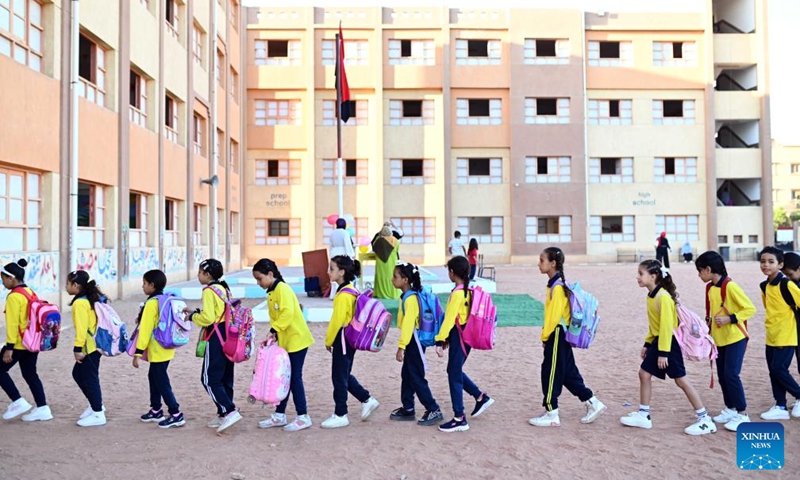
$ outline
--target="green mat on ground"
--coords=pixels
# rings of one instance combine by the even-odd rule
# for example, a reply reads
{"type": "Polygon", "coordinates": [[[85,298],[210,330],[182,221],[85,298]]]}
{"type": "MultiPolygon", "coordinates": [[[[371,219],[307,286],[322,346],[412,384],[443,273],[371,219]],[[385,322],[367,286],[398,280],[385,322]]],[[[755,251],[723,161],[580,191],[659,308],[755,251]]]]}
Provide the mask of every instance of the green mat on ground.
{"type": "MultiPolygon", "coordinates": [[[[498,311],[498,327],[543,326],[543,313],[544,307],[542,303],[528,295],[522,294],[492,294],[492,300],[498,311]]],[[[388,311],[392,314],[393,320],[393,326],[396,326],[397,313],[399,302],[398,300],[389,300],[381,299],[388,311]]],[[[438,294],[443,309],[444,309],[450,294],[438,294]]]]}

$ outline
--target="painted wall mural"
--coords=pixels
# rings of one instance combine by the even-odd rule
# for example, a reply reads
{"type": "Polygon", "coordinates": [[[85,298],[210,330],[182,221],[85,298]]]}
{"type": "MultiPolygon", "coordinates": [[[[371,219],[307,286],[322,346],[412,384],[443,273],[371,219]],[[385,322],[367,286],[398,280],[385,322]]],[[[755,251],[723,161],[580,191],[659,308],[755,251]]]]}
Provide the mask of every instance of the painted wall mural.
{"type": "Polygon", "coordinates": [[[128,265],[129,279],[139,280],[148,270],[159,269],[159,265],[158,252],[156,248],[131,248],[128,252],[127,257],[128,265]]]}
{"type": "Polygon", "coordinates": [[[209,247],[205,246],[195,246],[193,254],[193,263],[192,265],[193,269],[198,268],[200,263],[205,259],[209,258],[209,247]]]}
{"type": "Polygon", "coordinates": [[[164,255],[165,255],[163,268],[166,273],[181,272],[186,271],[187,267],[186,262],[187,254],[186,256],[187,251],[186,247],[175,246],[177,247],[164,247],[164,255]]]}
{"type": "Polygon", "coordinates": [[[117,279],[117,253],[116,249],[82,249],[78,251],[77,269],[89,272],[91,278],[101,285],[116,281],[117,279]]]}
{"type": "Polygon", "coordinates": [[[28,263],[26,270],[26,284],[39,294],[48,294],[57,293],[62,287],[59,281],[59,252],[29,252],[27,253],[5,254],[0,254],[0,265],[4,265],[25,258],[28,263]]]}

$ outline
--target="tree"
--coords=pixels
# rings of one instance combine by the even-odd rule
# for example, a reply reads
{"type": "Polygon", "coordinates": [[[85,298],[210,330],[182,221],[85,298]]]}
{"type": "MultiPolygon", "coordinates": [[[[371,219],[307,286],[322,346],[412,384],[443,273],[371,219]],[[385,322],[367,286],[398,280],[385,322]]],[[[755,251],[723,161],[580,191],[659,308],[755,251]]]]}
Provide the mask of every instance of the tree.
{"type": "Polygon", "coordinates": [[[790,215],[790,220],[793,222],[800,222],[800,210],[794,210],[790,215]]]}
{"type": "Polygon", "coordinates": [[[773,218],[774,222],[774,225],[776,229],[783,226],[791,226],[790,221],[788,215],[783,207],[779,207],[774,210],[774,214],[773,218]]]}

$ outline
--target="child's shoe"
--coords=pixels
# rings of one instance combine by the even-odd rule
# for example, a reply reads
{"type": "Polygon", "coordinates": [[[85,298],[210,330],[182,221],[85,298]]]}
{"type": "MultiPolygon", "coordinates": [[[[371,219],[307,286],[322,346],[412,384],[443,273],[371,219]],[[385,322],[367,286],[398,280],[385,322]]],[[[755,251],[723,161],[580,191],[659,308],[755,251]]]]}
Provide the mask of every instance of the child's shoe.
{"type": "Polygon", "coordinates": [[[278,413],[273,413],[269,418],[261,421],[258,423],[259,428],[263,428],[282,427],[287,425],[286,415],[278,413]]]}
{"type": "Polygon", "coordinates": [[[420,420],[417,421],[417,424],[423,426],[428,426],[440,424],[443,420],[443,415],[440,409],[435,411],[426,411],[420,420]]]}
{"type": "Polygon", "coordinates": [[[347,414],[343,416],[338,416],[334,414],[326,420],[322,422],[321,426],[322,428],[331,429],[336,428],[345,427],[349,425],[349,420],[347,414]]]}
{"type": "Polygon", "coordinates": [[[750,422],[750,417],[746,414],[742,415],[737,413],[735,417],[728,422],[724,424],[724,429],[735,432],[737,431],[738,427],[741,423],[745,423],[750,422]]]}
{"type": "Polygon", "coordinates": [[[621,417],[620,421],[624,425],[632,427],[636,427],[646,429],[652,429],[652,422],[650,414],[645,412],[637,411],[629,413],[626,417],[621,417]]]}
{"type": "Polygon", "coordinates": [[[790,420],[790,414],[788,410],[784,407],[780,407],[776,405],[760,415],[762,419],[767,420],[790,420]]]}
{"type": "Polygon", "coordinates": [[[104,411],[96,412],[93,411],[92,414],[78,420],[77,425],[82,427],[86,427],[101,426],[106,425],[107,422],[104,411]]]}
{"type": "Polygon", "coordinates": [[[450,421],[439,426],[439,430],[446,433],[457,432],[463,432],[469,430],[469,426],[464,416],[462,419],[458,420],[454,418],[450,421]]]}
{"type": "Polygon", "coordinates": [[[701,419],[696,422],[685,429],[685,433],[689,435],[695,436],[708,434],[712,433],[716,433],[717,428],[712,419],[707,415],[701,419]]]}
{"type": "MultiPolygon", "coordinates": [[[[22,420],[26,422],[41,421],[48,421],[54,419],[49,406],[44,406],[42,407],[38,407],[22,417],[22,420]]],[[[103,414],[103,420],[105,417],[103,414]]]]}
{"type": "Polygon", "coordinates": [[[409,411],[402,407],[400,407],[391,412],[390,416],[390,420],[401,421],[412,421],[416,420],[416,416],[414,411],[409,411]]]}
{"type": "Polygon", "coordinates": [[[3,420],[9,420],[15,418],[18,416],[23,414],[32,408],[32,405],[23,398],[22,397],[17,400],[13,402],[7,407],[7,411],[3,415],[3,420]]]}
{"type": "Polygon", "coordinates": [[[370,397],[367,401],[363,403],[361,417],[362,421],[366,421],[371,414],[378,408],[380,404],[374,397],[370,397]]]}
{"type": "Polygon", "coordinates": [[[720,423],[725,424],[729,422],[737,415],[737,411],[732,409],[725,408],[716,416],[712,418],[715,423],[720,423]]]}
{"type": "Polygon", "coordinates": [[[213,419],[208,422],[206,426],[209,428],[218,429],[222,422],[222,417],[216,415],[213,419]]]}
{"type": "Polygon", "coordinates": [[[556,427],[560,426],[560,421],[558,409],[554,409],[554,410],[546,412],[543,415],[529,419],[528,423],[533,426],[546,427],[556,427]]]}
{"type": "Polygon", "coordinates": [[[217,430],[217,433],[221,433],[229,428],[242,419],[242,417],[238,410],[234,410],[226,415],[222,420],[220,425],[217,430]]]}
{"type": "Polygon", "coordinates": [[[151,408],[147,413],[140,416],[141,422],[160,422],[164,419],[163,410],[153,411],[151,408]]]}
{"type": "Polygon", "coordinates": [[[186,424],[185,419],[183,414],[179,413],[178,415],[170,415],[164,420],[158,423],[159,428],[167,429],[169,428],[180,427],[186,424]]]}
{"type": "Polygon", "coordinates": [[[483,413],[487,408],[493,404],[495,400],[484,393],[482,396],[481,400],[477,400],[475,407],[472,412],[470,416],[473,418],[477,417],[483,413]]]}
{"type": "Polygon", "coordinates": [[[586,415],[582,417],[580,421],[585,424],[591,423],[599,417],[607,407],[594,396],[585,402],[587,410],[586,415]]]}
{"type": "Polygon", "coordinates": [[[309,415],[305,414],[297,417],[293,422],[286,425],[283,428],[284,431],[291,432],[299,431],[310,427],[313,425],[309,415]]]}
{"type": "MultiPolygon", "coordinates": [[[[91,406],[91,405],[87,407],[87,408],[81,415],[78,419],[83,419],[90,415],[94,412],[91,406]]],[[[104,405],[102,407],[102,412],[106,413],[106,409],[104,405]]]]}

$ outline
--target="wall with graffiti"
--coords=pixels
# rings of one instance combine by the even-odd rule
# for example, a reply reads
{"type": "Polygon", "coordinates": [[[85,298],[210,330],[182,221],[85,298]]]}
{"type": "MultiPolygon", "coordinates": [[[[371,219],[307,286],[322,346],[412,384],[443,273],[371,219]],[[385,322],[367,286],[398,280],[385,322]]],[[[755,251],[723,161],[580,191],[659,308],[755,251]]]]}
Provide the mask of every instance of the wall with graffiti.
{"type": "Polygon", "coordinates": [[[16,261],[24,257],[28,263],[26,270],[26,284],[30,286],[33,290],[42,295],[55,293],[59,292],[62,287],[61,283],[58,278],[59,260],[59,252],[27,252],[29,253],[5,254],[0,255],[0,265],[5,265],[16,261]]]}
{"type": "Polygon", "coordinates": [[[186,254],[187,250],[186,247],[177,246],[173,247],[164,247],[164,254],[163,269],[166,273],[185,272],[187,269],[186,260],[187,256],[186,254]]]}
{"type": "Polygon", "coordinates": [[[95,281],[101,285],[117,281],[117,253],[116,249],[80,249],[78,253],[77,269],[82,270],[86,270],[95,281]]]}
{"type": "Polygon", "coordinates": [[[158,253],[157,248],[131,248],[128,252],[127,256],[128,266],[128,273],[129,279],[140,279],[147,271],[159,268],[158,253]]]}
{"type": "Polygon", "coordinates": [[[198,268],[200,263],[201,262],[209,257],[209,246],[194,246],[193,257],[192,269],[198,268]]]}

